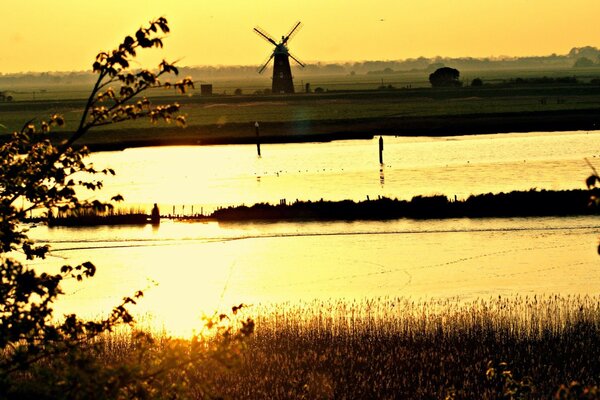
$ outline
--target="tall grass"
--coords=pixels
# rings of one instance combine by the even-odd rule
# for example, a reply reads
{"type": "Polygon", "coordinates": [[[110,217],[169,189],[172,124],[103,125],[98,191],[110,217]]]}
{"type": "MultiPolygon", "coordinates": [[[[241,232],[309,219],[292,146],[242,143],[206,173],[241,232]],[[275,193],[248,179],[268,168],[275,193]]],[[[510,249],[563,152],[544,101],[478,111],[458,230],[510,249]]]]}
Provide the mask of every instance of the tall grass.
{"type": "Polygon", "coordinates": [[[80,226],[101,225],[144,224],[148,223],[149,216],[146,211],[138,207],[131,207],[127,208],[123,208],[109,209],[105,211],[101,211],[91,208],[70,209],[64,212],[60,212],[48,219],[49,226],[80,226]]]}
{"type": "Polygon", "coordinates": [[[382,298],[357,302],[333,301],[256,308],[256,334],[249,344],[240,370],[232,372],[221,378],[223,392],[233,398],[326,398],[347,399],[366,398],[439,399],[443,398],[486,399],[500,398],[501,386],[485,377],[489,366],[506,362],[515,380],[520,382],[528,376],[533,384],[532,398],[551,398],[561,385],[576,380],[588,385],[598,385],[600,378],[600,297],[574,296],[496,298],[465,303],[450,300],[417,302],[400,298],[382,298]]]}
{"type": "Polygon", "coordinates": [[[164,333],[146,330],[146,340],[124,329],[99,339],[98,362],[114,365],[126,364],[139,357],[158,368],[157,360],[185,358],[192,347],[204,349],[199,360],[190,371],[169,370],[163,385],[183,385],[189,398],[204,398],[210,394],[220,398],[243,399],[495,399],[506,398],[551,399],[564,386],[576,380],[586,386],[598,386],[600,382],[600,296],[518,296],[509,298],[498,297],[467,302],[456,299],[415,301],[404,298],[381,298],[358,301],[331,300],[247,307],[236,315],[241,321],[251,316],[257,325],[254,334],[240,346],[217,352],[219,341],[228,339],[207,335],[200,343],[168,338],[164,333]],[[529,394],[518,398],[518,391],[529,394]]]}

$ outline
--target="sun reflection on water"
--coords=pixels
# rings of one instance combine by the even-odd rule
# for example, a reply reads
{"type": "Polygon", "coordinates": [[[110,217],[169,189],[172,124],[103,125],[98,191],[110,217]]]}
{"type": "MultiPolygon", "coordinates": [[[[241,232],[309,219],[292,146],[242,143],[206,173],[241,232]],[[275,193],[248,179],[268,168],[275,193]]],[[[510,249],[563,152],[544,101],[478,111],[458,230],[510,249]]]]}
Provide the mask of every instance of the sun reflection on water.
{"type": "Polygon", "coordinates": [[[61,241],[53,244],[51,263],[57,268],[64,264],[92,260],[97,266],[97,276],[81,284],[69,279],[64,286],[66,296],[57,303],[57,316],[71,311],[91,318],[100,315],[140,289],[146,294],[132,310],[139,316],[146,316],[158,330],[165,328],[168,333],[187,336],[202,329],[202,316],[231,311],[232,306],[242,303],[249,305],[331,299],[351,300],[388,296],[421,299],[459,297],[465,299],[498,295],[547,293],[596,294],[600,283],[595,247],[597,242],[597,222],[591,217],[575,218],[542,218],[423,221],[402,220],[385,222],[244,224],[196,224],[172,222],[165,223],[155,232],[151,228],[123,227],[112,231],[116,239],[110,239],[111,229],[54,230],[43,227],[32,230],[40,238],[61,237],[61,241]]]}

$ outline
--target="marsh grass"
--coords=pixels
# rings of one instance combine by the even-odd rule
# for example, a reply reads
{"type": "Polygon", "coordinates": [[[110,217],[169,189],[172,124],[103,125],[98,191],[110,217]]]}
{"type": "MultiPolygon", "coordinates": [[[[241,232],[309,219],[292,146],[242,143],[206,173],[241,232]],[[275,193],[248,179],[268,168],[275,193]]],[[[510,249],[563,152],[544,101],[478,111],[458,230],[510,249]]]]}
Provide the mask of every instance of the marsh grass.
{"type": "Polygon", "coordinates": [[[75,209],[71,209],[64,212],[60,211],[55,215],[47,219],[49,226],[82,226],[105,225],[132,225],[145,224],[149,222],[149,215],[144,209],[137,207],[130,207],[128,208],[116,208],[103,211],[92,208],[75,209]]]}
{"type": "Polygon", "coordinates": [[[600,383],[600,296],[517,296],[508,298],[502,297],[464,301],[459,299],[414,301],[406,298],[380,298],[358,301],[331,300],[246,307],[234,317],[242,321],[251,316],[257,325],[254,334],[239,346],[223,347],[227,339],[219,336],[201,336],[199,341],[171,338],[164,332],[143,324],[141,334],[128,328],[118,329],[97,339],[93,357],[99,362],[123,368],[139,359],[149,370],[160,368],[166,360],[173,365],[193,351],[200,354],[192,369],[171,369],[161,377],[161,387],[175,387],[188,398],[274,399],[488,399],[513,398],[544,399],[599,398],[567,396],[600,383]],[[560,390],[563,397],[554,397],[560,390]]]}
{"type": "Polygon", "coordinates": [[[506,361],[507,369],[516,382],[531,382],[531,399],[551,398],[561,385],[576,380],[586,385],[598,385],[600,377],[600,298],[583,296],[535,296],[479,300],[465,303],[451,300],[414,302],[410,300],[385,298],[355,302],[333,301],[258,307],[254,311],[257,329],[244,354],[241,370],[232,371],[221,378],[223,392],[232,398],[325,398],[348,399],[364,398],[415,399],[490,399],[501,398],[505,382],[492,381],[485,375],[491,367],[506,361]]]}
{"type": "MultiPolygon", "coordinates": [[[[598,398],[597,386],[600,382],[600,296],[515,296],[463,301],[459,299],[414,301],[406,298],[381,298],[358,301],[331,300],[246,307],[228,322],[244,321],[250,315],[256,323],[254,333],[236,346],[223,346],[229,339],[217,335],[199,336],[198,340],[171,338],[164,331],[142,326],[142,332],[124,328],[102,336],[89,349],[95,361],[131,372],[129,365],[144,365],[141,372],[159,370],[165,365],[175,366],[191,354],[197,354],[193,367],[182,370],[172,367],[160,376],[159,386],[168,394],[172,387],[186,398],[277,399],[499,399],[504,398],[551,399],[598,398]],[[575,398],[573,393],[581,393],[587,386],[597,394],[575,398]]],[[[47,376],[52,376],[52,368],[61,363],[55,360],[49,364],[47,376]]],[[[29,384],[24,376],[23,385],[29,384]]]]}

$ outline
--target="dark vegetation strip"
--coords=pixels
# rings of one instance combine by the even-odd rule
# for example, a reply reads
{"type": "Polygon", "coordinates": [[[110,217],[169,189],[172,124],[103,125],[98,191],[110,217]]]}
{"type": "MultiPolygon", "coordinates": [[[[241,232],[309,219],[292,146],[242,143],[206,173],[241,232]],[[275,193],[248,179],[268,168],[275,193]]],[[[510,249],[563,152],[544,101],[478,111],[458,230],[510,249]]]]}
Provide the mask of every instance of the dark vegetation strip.
{"type": "Polygon", "coordinates": [[[382,220],[402,218],[423,219],[427,218],[494,217],[555,216],[580,215],[594,214],[595,210],[589,207],[590,195],[598,195],[597,191],[580,190],[552,191],[533,189],[529,191],[515,191],[508,193],[473,195],[464,200],[453,201],[442,195],[425,197],[417,196],[408,201],[383,197],[378,199],[355,202],[350,200],[338,201],[300,201],[287,204],[274,205],[261,203],[250,206],[238,206],[218,209],[209,217],[219,220],[232,220],[236,221],[249,220],[382,220]]]}
{"type": "MultiPolygon", "coordinates": [[[[515,191],[507,193],[472,195],[464,200],[452,200],[443,195],[427,196],[415,196],[409,201],[380,197],[376,199],[356,202],[351,200],[333,201],[299,201],[274,205],[266,203],[258,203],[251,206],[240,205],[217,209],[210,215],[197,214],[184,216],[170,216],[173,218],[191,220],[245,221],[256,220],[387,220],[403,218],[423,219],[438,218],[455,218],[553,216],[588,215],[595,214],[596,210],[589,205],[591,196],[600,197],[600,189],[555,191],[532,189],[528,191],[515,191]]],[[[139,211],[98,212],[91,209],[84,212],[69,212],[48,218],[48,226],[137,225],[151,223],[149,214],[139,211]]]]}
{"type": "Polygon", "coordinates": [[[52,216],[48,218],[48,226],[65,226],[69,227],[86,226],[113,225],[144,225],[150,222],[150,216],[140,211],[120,211],[111,213],[107,212],[101,212],[92,210],[88,210],[84,212],[72,212],[60,213],[56,216],[52,216]]]}

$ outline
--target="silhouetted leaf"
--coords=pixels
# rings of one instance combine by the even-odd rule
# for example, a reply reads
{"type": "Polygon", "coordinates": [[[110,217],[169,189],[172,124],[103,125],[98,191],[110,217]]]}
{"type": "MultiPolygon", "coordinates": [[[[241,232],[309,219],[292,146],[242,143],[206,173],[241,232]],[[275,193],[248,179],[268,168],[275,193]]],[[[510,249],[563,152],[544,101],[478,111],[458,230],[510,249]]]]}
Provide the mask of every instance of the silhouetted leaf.
{"type": "Polygon", "coordinates": [[[589,189],[590,189],[596,185],[596,182],[600,181],[599,180],[598,176],[594,175],[590,175],[586,180],[586,184],[588,188],[589,189]]]}

